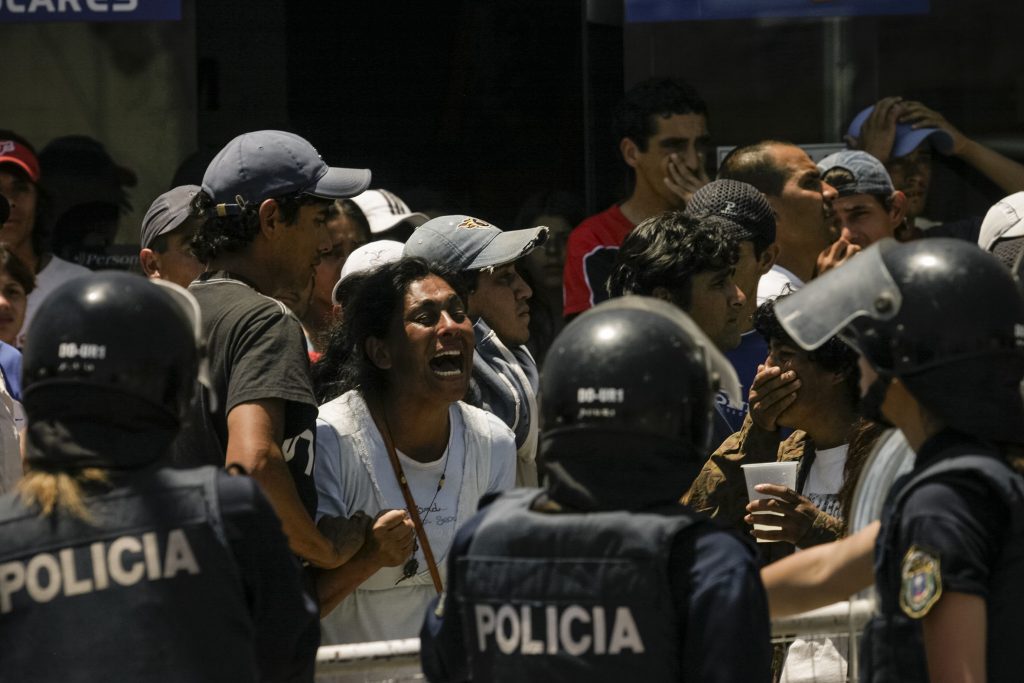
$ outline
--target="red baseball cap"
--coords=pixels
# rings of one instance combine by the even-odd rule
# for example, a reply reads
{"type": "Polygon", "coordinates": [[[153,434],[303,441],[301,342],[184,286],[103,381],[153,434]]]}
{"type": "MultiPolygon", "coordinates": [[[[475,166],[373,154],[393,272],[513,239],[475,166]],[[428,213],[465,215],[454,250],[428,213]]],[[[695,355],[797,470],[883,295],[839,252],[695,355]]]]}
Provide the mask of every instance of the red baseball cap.
{"type": "Polygon", "coordinates": [[[20,143],[14,140],[4,139],[0,139],[0,164],[5,163],[11,163],[16,165],[24,171],[34,183],[38,183],[40,176],[40,166],[37,157],[31,149],[20,143]]]}

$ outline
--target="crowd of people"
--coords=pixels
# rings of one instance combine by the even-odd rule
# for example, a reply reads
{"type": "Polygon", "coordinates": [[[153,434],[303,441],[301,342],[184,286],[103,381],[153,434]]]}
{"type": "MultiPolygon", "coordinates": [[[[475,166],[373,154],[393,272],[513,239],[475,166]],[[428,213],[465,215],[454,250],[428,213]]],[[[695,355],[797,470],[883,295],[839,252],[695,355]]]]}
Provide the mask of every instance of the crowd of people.
{"type": "Polygon", "coordinates": [[[922,103],[887,97],[854,117],[846,136],[849,148],[815,161],[798,145],[770,139],[733,149],[708,177],[708,105],[679,79],[651,79],[628,90],[616,113],[616,138],[633,183],[625,200],[589,218],[561,193],[533,198],[515,228],[503,230],[464,208],[431,217],[371,182],[371,170],[328,166],[308,140],[285,131],[253,131],[232,139],[210,162],[199,184],[173,187],[152,202],[139,229],[138,273],[93,271],[62,257],[110,238],[126,195],[112,191],[80,202],[57,162],[80,155],[103,160],[107,188],[136,180],[87,138],[58,138],[41,153],[15,132],[0,130],[0,494],[0,632],[7,643],[0,676],[14,680],[312,680],[317,646],[421,637],[423,669],[430,680],[554,680],[845,681],[850,669],[847,642],[798,642],[787,652],[771,646],[769,619],[841,600],[874,582],[879,592],[878,614],[865,632],[861,671],[871,681],[1012,681],[1024,668],[1013,639],[1024,597],[1014,576],[1024,558],[1024,300],[1018,279],[1024,259],[1024,166],[972,140],[922,103]],[[1011,194],[982,216],[938,224],[924,217],[933,155],[957,155],[1011,194]],[[886,428],[899,429],[917,456],[912,473],[895,485],[881,519],[861,530],[851,529],[853,490],[886,428]],[[744,466],[796,462],[794,483],[747,486],[744,466]],[[93,624],[107,614],[122,636],[93,624]]]}

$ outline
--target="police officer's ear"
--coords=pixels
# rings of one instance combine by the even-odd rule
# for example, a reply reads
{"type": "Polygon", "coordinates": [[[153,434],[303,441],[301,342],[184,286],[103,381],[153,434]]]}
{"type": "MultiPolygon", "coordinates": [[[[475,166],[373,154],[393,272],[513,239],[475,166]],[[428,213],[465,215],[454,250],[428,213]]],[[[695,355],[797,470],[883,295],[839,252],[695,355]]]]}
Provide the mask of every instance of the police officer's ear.
{"type": "Polygon", "coordinates": [[[370,336],[366,340],[364,345],[366,354],[370,361],[377,367],[382,370],[387,370],[392,367],[392,363],[388,349],[384,340],[379,338],[370,336]]]}

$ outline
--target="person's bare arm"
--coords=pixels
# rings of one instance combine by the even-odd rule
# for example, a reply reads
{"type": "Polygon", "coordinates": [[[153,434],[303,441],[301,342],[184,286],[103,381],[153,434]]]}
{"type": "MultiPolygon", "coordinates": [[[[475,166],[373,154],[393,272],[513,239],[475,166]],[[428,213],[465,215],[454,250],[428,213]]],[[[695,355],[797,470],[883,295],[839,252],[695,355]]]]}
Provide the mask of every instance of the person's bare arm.
{"type": "Polygon", "coordinates": [[[351,560],[334,569],[317,572],[316,589],[322,618],[326,617],[345,598],[382,567],[402,564],[410,557],[414,547],[415,528],[406,510],[383,510],[374,521],[365,543],[351,560]]]}
{"type": "Polygon", "coordinates": [[[331,532],[330,539],[319,531],[302,504],[282,451],[285,402],[279,399],[264,399],[236,405],[227,415],[228,440],[225,466],[240,465],[261,487],[280,519],[291,550],[317,567],[333,568],[350,559],[363,544],[367,522],[364,516],[355,516],[350,520],[333,520],[325,525],[331,532]]]}
{"type": "Polygon", "coordinates": [[[844,600],[873,583],[874,546],[880,525],[877,521],[855,534],[836,542],[814,546],[762,568],[761,575],[768,597],[770,616],[774,618],[796,614],[844,600]]]}
{"type": "Polygon", "coordinates": [[[953,148],[951,154],[959,157],[982,173],[1007,193],[1011,193],[1024,190],[1024,166],[966,136],[939,113],[919,102],[909,101],[901,103],[900,122],[911,123],[914,128],[933,127],[946,131],[953,138],[953,148]]]}
{"type": "Polygon", "coordinates": [[[922,621],[922,632],[931,683],[985,683],[986,677],[987,613],[985,599],[973,594],[952,592],[944,593],[922,621]]]}

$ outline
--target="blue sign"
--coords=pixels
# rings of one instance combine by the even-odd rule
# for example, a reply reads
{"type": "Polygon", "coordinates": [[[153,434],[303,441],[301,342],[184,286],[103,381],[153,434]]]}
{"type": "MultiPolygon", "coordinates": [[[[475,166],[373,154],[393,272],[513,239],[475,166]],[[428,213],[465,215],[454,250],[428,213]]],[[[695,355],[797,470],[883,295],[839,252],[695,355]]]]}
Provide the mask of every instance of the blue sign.
{"type": "Polygon", "coordinates": [[[0,23],[80,22],[143,21],[177,21],[181,19],[181,0],[0,0],[0,23]]]}
{"type": "Polygon", "coordinates": [[[739,19],[777,17],[821,17],[883,15],[924,14],[929,13],[929,0],[626,0],[626,20],[630,23],[704,20],[739,19]]]}

